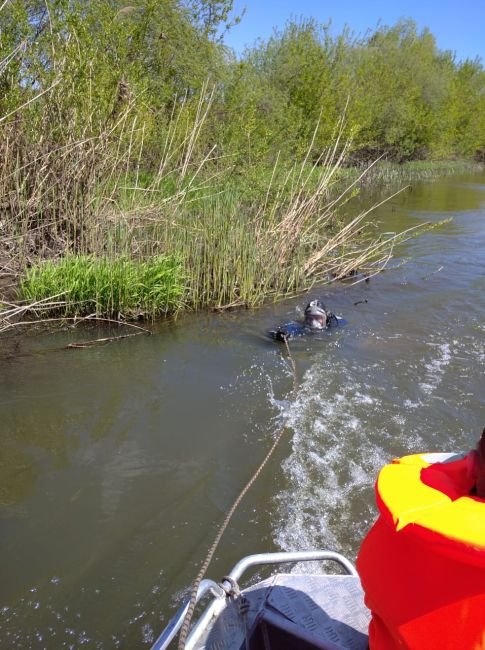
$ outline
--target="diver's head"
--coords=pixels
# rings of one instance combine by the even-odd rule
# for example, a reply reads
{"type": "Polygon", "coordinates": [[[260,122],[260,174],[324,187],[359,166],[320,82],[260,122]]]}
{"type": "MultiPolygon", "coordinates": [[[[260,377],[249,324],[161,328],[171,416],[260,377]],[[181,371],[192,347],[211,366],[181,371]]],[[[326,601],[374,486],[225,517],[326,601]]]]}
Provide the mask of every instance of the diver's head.
{"type": "Polygon", "coordinates": [[[325,306],[322,301],[315,299],[310,302],[305,309],[305,325],[313,329],[325,329],[327,325],[327,312],[325,306]]]}

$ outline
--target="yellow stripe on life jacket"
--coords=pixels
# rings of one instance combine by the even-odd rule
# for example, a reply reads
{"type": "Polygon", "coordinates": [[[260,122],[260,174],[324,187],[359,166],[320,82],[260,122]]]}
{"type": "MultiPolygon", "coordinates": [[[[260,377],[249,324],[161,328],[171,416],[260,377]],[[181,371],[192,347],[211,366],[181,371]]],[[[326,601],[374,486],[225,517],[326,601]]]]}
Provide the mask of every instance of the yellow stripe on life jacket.
{"type": "Polygon", "coordinates": [[[466,494],[453,498],[430,484],[439,485],[440,481],[447,481],[452,485],[457,479],[466,484],[468,474],[472,486],[471,469],[473,460],[470,456],[446,463],[429,463],[424,455],[410,455],[394,461],[381,470],[376,486],[378,497],[383,503],[392,520],[397,531],[409,525],[415,524],[448,539],[468,545],[476,549],[485,549],[485,501],[466,494]],[[426,475],[426,483],[422,480],[426,475]]]}

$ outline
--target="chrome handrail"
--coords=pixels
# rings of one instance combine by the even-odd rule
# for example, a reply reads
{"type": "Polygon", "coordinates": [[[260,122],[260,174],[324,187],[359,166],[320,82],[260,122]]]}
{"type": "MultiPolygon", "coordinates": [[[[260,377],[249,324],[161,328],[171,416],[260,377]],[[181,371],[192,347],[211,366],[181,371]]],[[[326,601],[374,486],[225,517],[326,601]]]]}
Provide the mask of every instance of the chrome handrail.
{"type": "MultiPolygon", "coordinates": [[[[301,551],[297,552],[282,552],[255,554],[242,558],[233,568],[227,577],[231,580],[237,582],[248,569],[255,566],[301,562],[318,561],[334,561],[341,565],[349,575],[358,576],[356,569],[349,560],[339,553],[328,551],[301,551]]],[[[190,650],[200,637],[210,620],[224,608],[226,601],[226,589],[228,593],[233,586],[230,581],[224,579],[219,585],[211,580],[203,580],[200,585],[197,596],[197,603],[209,591],[213,592],[215,598],[205,609],[189,634],[185,646],[186,650],[190,650]]],[[[181,628],[186,613],[191,599],[187,599],[182,605],[153,645],[151,650],[165,650],[181,628]]]]}
{"type": "Polygon", "coordinates": [[[337,562],[351,575],[358,576],[357,571],[350,561],[341,554],[331,551],[298,551],[296,552],[282,552],[257,554],[251,555],[241,559],[234,567],[228,576],[237,581],[248,568],[264,564],[279,564],[296,562],[319,561],[329,560],[337,562]]]}
{"type": "MultiPolygon", "coordinates": [[[[182,625],[190,603],[190,597],[185,600],[152,646],[150,650],[165,650],[177,634],[182,625]]],[[[200,601],[210,590],[216,599],[220,599],[225,597],[226,593],[219,584],[209,579],[203,579],[199,586],[196,599],[196,603],[200,601]]]]}

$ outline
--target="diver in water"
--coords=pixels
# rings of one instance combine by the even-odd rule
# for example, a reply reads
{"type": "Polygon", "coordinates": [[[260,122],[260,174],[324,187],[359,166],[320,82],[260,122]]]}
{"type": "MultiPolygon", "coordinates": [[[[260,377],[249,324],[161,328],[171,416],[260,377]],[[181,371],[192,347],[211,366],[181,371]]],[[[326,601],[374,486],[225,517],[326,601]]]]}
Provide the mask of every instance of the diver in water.
{"type": "Polygon", "coordinates": [[[269,331],[269,335],[274,339],[280,341],[284,341],[292,338],[316,333],[324,330],[330,327],[334,327],[340,324],[345,324],[344,320],[337,317],[331,312],[327,310],[323,302],[317,299],[311,301],[305,309],[304,316],[304,321],[296,322],[293,321],[284,325],[280,326],[275,330],[269,331]]]}

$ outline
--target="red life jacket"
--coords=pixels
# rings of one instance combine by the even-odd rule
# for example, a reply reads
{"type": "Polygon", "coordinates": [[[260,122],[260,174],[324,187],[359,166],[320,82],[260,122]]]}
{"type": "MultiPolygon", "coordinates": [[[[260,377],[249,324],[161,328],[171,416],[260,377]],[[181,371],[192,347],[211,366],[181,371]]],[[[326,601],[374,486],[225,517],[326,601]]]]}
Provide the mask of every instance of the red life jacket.
{"type": "Polygon", "coordinates": [[[381,469],[376,486],[377,502],[380,516],[364,540],[356,562],[365,594],[366,603],[372,614],[369,634],[371,650],[393,650],[400,648],[419,650],[485,650],[485,500],[470,495],[476,479],[476,452],[471,452],[463,459],[437,463],[435,454],[406,456],[381,469]]]}

